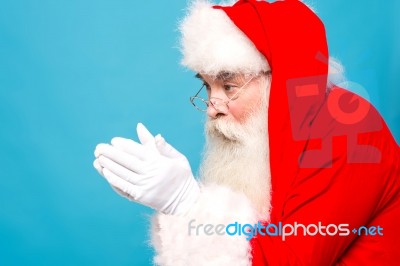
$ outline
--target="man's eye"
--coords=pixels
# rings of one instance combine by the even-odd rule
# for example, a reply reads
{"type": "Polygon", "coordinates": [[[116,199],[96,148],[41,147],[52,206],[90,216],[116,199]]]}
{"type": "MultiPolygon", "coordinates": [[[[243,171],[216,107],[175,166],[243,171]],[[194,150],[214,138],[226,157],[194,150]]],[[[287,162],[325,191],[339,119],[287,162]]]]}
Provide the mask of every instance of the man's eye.
{"type": "Polygon", "coordinates": [[[210,85],[206,83],[203,83],[203,86],[207,89],[205,90],[210,91],[211,89],[210,85]]]}
{"type": "Polygon", "coordinates": [[[224,89],[227,91],[233,91],[239,87],[235,85],[230,85],[226,84],[228,85],[224,85],[224,89]]]}

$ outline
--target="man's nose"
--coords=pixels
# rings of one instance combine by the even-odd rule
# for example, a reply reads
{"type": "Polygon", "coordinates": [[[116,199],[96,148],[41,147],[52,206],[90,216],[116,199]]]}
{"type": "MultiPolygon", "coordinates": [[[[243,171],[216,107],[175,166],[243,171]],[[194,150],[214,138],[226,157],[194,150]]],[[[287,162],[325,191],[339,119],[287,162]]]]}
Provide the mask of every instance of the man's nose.
{"type": "Polygon", "coordinates": [[[225,93],[220,89],[216,88],[212,88],[209,94],[209,100],[210,102],[207,109],[207,115],[212,118],[216,118],[219,116],[228,114],[223,110],[226,108],[221,108],[223,104],[224,104],[222,99],[226,97],[225,93]]]}
{"type": "Polygon", "coordinates": [[[210,98],[209,103],[207,110],[207,115],[212,118],[216,118],[220,116],[224,116],[227,115],[227,110],[224,110],[227,108],[224,108],[222,100],[217,99],[213,98],[210,98]]]}

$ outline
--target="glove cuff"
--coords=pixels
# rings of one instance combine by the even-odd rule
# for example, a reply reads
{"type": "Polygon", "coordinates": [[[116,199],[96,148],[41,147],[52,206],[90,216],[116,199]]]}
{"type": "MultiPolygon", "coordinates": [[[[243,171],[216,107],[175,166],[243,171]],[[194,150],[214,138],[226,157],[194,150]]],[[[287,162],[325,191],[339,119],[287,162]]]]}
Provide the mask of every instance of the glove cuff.
{"type": "Polygon", "coordinates": [[[192,177],[188,179],[187,185],[182,195],[181,200],[177,206],[172,214],[177,215],[186,215],[195,204],[199,197],[200,193],[200,189],[199,185],[193,176],[192,177]]]}

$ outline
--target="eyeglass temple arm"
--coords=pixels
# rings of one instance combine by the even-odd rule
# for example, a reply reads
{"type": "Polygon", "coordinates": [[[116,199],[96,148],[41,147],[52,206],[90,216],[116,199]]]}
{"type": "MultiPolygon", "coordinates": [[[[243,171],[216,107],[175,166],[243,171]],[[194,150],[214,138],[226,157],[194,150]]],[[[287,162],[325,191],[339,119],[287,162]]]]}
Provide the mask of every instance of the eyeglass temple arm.
{"type": "MultiPolygon", "coordinates": [[[[226,105],[227,104],[239,94],[245,86],[249,83],[257,76],[259,75],[257,75],[252,77],[236,92],[231,98],[230,97],[228,101],[226,101],[226,105]]],[[[270,70],[263,72],[263,74],[268,75],[272,73],[271,70],[270,70]]]]}
{"type": "Polygon", "coordinates": [[[197,97],[201,90],[204,88],[205,84],[203,84],[196,94],[193,96],[191,97],[197,97]]]}

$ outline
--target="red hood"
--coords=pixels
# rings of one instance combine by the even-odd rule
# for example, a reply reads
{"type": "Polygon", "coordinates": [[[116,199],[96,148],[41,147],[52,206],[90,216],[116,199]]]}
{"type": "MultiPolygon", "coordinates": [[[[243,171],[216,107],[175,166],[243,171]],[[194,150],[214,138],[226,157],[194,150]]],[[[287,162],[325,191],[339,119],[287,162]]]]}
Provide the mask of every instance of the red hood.
{"type": "MultiPolygon", "coordinates": [[[[324,26],[320,19],[305,5],[301,2],[296,0],[278,1],[273,3],[251,0],[241,0],[231,7],[215,6],[226,12],[235,25],[245,33],[263,55],[267,58],[272,70],[272,80],[268,114],[268,125],[270,150],[271,170],[272,177],[283,176],[296,176],[297,168],[299,156],[305,148],[306,140],[310,130],[310,125],[324,101],[327,82],[328,66],[328,51],[324,26]],[[305,100],[299,96],[313,95],[310,99],[305,100]]],[[[281,202],[284,195],[279,192],[273,196],[273,206],[277,207],[275,203],[281,202]]],[[[275,180],[273,177],[273,190],[275,180]]]]}

